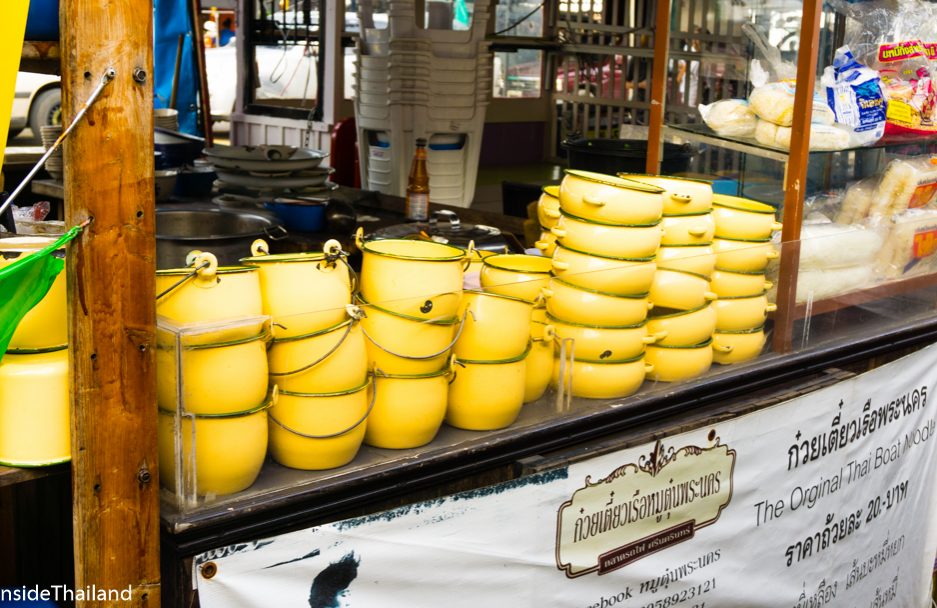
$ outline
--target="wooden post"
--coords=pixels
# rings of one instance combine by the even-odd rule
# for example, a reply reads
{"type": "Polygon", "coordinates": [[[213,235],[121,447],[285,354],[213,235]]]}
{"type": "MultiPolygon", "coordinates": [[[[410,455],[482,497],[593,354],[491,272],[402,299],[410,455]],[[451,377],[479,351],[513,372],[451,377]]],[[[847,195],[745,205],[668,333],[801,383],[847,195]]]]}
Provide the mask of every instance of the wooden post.
{"type": "Polygon", "coordinates": [[[654,59],[652,64],[651,91],[651,102],[649,120],[649,131],[647,148],[646,169],[647,174],[659,174],[662,154],[662,133],[665,114],[667,75],[669,60],[670,25],[671,11],[671,0],[658,0],[655,5],[656,14],[654,36],[654,59]]]}
{"type": "Polygon", "coordinates": [[[153,123],[152,0],[61,0],[64,119],[69,122],[110,67],[116,75],[64,145],[66,221],[71,226],[93,217],[93,222],[69,248],[67,264],[72,411],[73,502],[76,584],[77,589],[131,590],[133,601],[100,601],[92,597],[77,606],[159,606],[159,487],[157,470],[155,376],[155,213],[153,171],[153,123]]]}
{"type": "Polygon", "coordinates": [[[797,82],[794,104],[790,151],[784,181],[785,196],[784,200],[781,254],[777,296],[778,310],[776,314],[773,343],[775,352],[789,352],[793,347],[793,328],[796,317],[796,292],[799,262],[801,226],[803,219],[803,204],[807,181],[811,116],[818,57],[820,22],[823,0],[804,0],[803,7],[797,69],[797,82]]]}

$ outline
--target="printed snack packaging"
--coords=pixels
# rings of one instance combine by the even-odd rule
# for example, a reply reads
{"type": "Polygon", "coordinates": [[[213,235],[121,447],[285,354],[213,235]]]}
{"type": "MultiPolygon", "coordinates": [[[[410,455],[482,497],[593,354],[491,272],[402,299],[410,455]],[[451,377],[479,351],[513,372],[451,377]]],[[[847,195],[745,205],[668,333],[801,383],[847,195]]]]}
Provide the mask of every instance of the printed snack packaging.
{"type": "Polygon", "coordinates": [[[887,101],[885,134],[889,136],[925,136],[937,134],[937,125],[934,121],[934,113],[937,96],[924,43],[918,39],[879,44],[873,67],[878,70],[887,101]]]}
{"type": "Polygon", "coordinates": [[[856,60],[848,45],[837,50],[833,64],[825,69],[821,81],[829,107],[833,110],[836,122],[851,127],[850,146],[872,145],[884,135],[886,120],[886,101],[878,72],[865,66],[856,60]]]}

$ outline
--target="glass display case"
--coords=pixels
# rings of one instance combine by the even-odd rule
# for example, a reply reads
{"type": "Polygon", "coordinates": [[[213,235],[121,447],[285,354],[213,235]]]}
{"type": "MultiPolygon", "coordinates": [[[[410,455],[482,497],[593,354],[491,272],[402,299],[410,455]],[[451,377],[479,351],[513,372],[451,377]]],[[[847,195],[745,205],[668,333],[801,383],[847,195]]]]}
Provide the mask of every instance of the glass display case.
{"type": "MultiPolygon", "coordinates": [[[[819,320],[847,307],[869,308],[920,300],[919,315],[933,315],[933,287],[937,282],[933,264],[937,171],[934,101],[933,4],[907,1],[899,9],[864,3],[767,0],[746,3],[677,1],[658,4],[657,26],[665,26],[670,35],[656,38],[656,57],[667,57],[666,65],[655,66],[668,76],[655,81],[654,99],[661,103],[651,141],[689,141],[699,149],[692,174],[713,180],[714,191],[771,205],[783,223],[780,258],[768,271],[769,280],[776,283],[778,310],[773,314],[775,350],[786,353],[823,325],[819,320]]],[[[656,172],[658,158],[650,158],[647,172],[656,172]]]]}

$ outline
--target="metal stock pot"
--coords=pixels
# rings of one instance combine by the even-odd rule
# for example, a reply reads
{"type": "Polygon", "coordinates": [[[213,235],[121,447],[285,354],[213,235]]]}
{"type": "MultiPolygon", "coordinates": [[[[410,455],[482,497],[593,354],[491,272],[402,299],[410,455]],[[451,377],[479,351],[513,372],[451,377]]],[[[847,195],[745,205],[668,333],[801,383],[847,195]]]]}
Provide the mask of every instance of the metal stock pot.
{"type": "Polygon", "coordinates": [[[716,332],[713,336],[714,362],[721,364],[730,364],[743,362],[757,358],[762,352],[766,339],[763,325],[751,329],[728,332],[716,332]]]}
{"type": "Polygon", "coordinates": [[[764,325],[768,313],[777,310],[777,305],[768,301],[766,293],[761,293],[756,295],[732,297],[721,297],[712,304],[716,314],[716,330],[725,332],[732,331],[740,331],[764,325]]]}
{"type": "Polygon", "coordinates": [[[620,224],[613,224],[580,218],[563,211],[556,226],[550,230],[561,245],[593,254],[614,257],[640,258],[654,256],[661,242],[662,234],[659,220],[643,224],[628,225],[620,224]]]}
{"type": "Polygon", "coordinates": [[[648,379],[656,381],[673,382],[689,380],[701,376],[710,369],[713,359],[713,352],[712,339],[710,338],[696,345],[676,346],[650,345],[646,351],[646,361],[654,368],[647,375],[648,379]]]}
{"type": "Polygon", "coordinates": [[[653,305],[649,302],[647,293],[628,295],[620,295],[576,286],[554,276],[550,281],[548,288],[541,290],[546,300],[546,308],[550,315],[572,322],[583,323],[593,323],[601,325],[630,325],[644,321],[653,305]]]}
{"type": "Polygon", "coordinates": [[[641,386],[646,376],[653,368],[645,362],[644,352],[632,358],[620,360],[588,360],[577,357],[571,363],[558,358],[554,361],[553,374],[553,385],[557,386],[561,380],[560,376],[570,374],[572,396],[595,399],[609,399],[622,398],[635,393],[641,386]],[[571,365],[571,371],[563,369],[566,365],[571,365]]]}
{"type": "Polygon", "coordinates": [[[526,385],[525,367],[528,351],[509,359],[490,361],[476,361],[453,358],[454,377],[449,386],[448,403],[446,418],[447,423],[457,428],[476,431],[501,429],[512,424],[520,413],[524,400],[526,385]]]}
{"type": "Polygon", "coordinates": [[[553,327],[558,340],[573,339],[576,357],[594,361],[630,359],[642,353],[646,345],[654,343],[658,336],[649,335],[645,321],[634,325],[616,326],[601,326],[572,323],[548,315],[548,321],[553,327]]]}
{"type": "Polygon", "coordinates": [[[684,311],[676,311],[649,317],[647,322],[648,332],[657,337],[656,344],[663,346],[682,346],[700,343],[710,338],[716,326],[716,313],[713,307],[713,303],[706,303],[699,307],[684,311]]]}
{"type": "Polygon", "coordinates": [[[560,216],[559,186],[547,186],[542,189],[542,193],[538,201],[537,209],[538,215],[538,220],[541,227],[548,229],[555,226],[560,216]]]}
{"type": "Polygon", "coordinates": [[[300,393],[327,392],[339,392],[361,385],[367,379],[367,355],[366,342],[359,321],[352,317],[332,327],[301,336],[274,339],[268,353],[270,380],[282,390],[300,393]]]}
{"type": "Polygon", "coordinates": [[[711,278],[711,289],[721,297],[735,297],[755,295],[760,294],[771,289],[773,283],[765,280],[764,271],[750,272],[739,272],[724,270],[717,267],[711,278]]]}
{"type": "Polygon", "coordinates": [[[494,360],[512,358],[526,349],[530,334],[532,304],[525,300],[493,293],[474,291],[466,291],[463,295],[463,309],[459,315],[464,318],[464,325],[452,351],[460,358],[475,360],[494,360]]]}
{"type": "Polygon", "coordinates": [[[263,311],[258,268],[244,266],[218,267],[215,256],[207,252],[192,252],[189,257],[190,268],[158,270],[156,274],[156,290],[158,295],[156,305],[156,313],[180,324],[197,322],[203,323],[263,315],[263,311]]]}
{"type": "Polygon", "coordinates": [[[566,175],[560,185],[560,199],[561,209],[580,218],[618,224],[648,224],[659,220],[662,214],[664,189],[651,185],[619,178],[615,176],[577,170],[566,170],[566,175]]]}
{"type": "Polygon", "coordinates": [[[451,373],[449,367],[433,373],[416,375],[394,375],[375,370],[374,377],[375,404],[368,418],[364,441],[368,445],[381,448],[398,449],[415,448],[431,442],[436,435],[445,417],[447,405],[448,385],[451,373]]]}
{"type": "Polygon", "coordinates": [[[522,299],[532,302],[536,300],[540,294],[542,288],[546,287],[552,266],[551,260],[543,256],[518,254],[500,254],[484,258],[480,276],[481,287],[486,291],[522,299]]]}
{"type": "Polygon", "coordinates": [[[696,309],[717,298],[716,294],[710,291],[710,285],[709,278],[703,275],[684,271],[661,268],[655,274],[649,292],[649,298],[655,307],[682,310],[696,309]]]}
{"type": "Polygon", "coordinates": [[[770,205],[738,197],[715,194],[713,198],[713,215],[716,222],[716,236],[723,238],[738,239],[766,239],[771,237],[771,233],[782,228],[782,224],[775,220],[776,209],[770,205]]]}

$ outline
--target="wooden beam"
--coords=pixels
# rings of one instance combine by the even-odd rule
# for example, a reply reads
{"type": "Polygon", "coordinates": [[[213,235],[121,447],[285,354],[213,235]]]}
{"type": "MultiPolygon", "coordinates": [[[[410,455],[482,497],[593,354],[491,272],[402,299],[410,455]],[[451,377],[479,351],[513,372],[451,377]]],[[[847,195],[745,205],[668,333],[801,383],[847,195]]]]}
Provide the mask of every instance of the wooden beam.
{"type": "Polygon", "coordinates": [[[651,174],[659,174],[662,151],[662,133],[665,114],[666,91],[670,32],[671,0],[658,0],[655,5],[656,15],[654,34],[654,58],[652,66],[651,91],[651,101],[646,166],[646,173],[651,174]]]}
{"type": "Polygon", "coordinates": [[[793,328],[796,312],[796,294],[800,248],[800,238],[809,160],[809,147],[812,104],[817,67],[822,0],[804,0],[799,45],[796,86],[790,151],[784,181],[784,198],[781,254],[777,297],[778,309],[776,316],[773,344],[776,352],[789,352],[793,347],[793,328]]]}
{"type": "Polygon", "coordinates": [[[132,589],[133,602],[84,601],[77,606],[159,606],[159,488],[157,470],[155,376],[155,213],[153,172],[153,119],[152,0],[61,0],[64,119],[70,121],[109,68],[116,75],[64,144],[66,221],[71,226],[93,217],[93,222],[69,248],[67,262],[72,411],[73,505],[76,587],[82,589],[94,584],[98,589],[132,589]]]}

